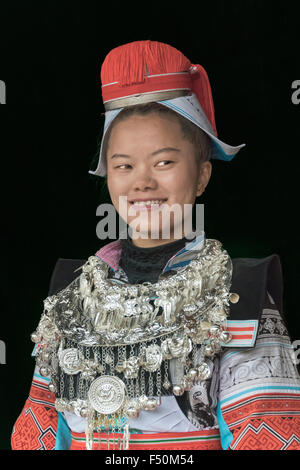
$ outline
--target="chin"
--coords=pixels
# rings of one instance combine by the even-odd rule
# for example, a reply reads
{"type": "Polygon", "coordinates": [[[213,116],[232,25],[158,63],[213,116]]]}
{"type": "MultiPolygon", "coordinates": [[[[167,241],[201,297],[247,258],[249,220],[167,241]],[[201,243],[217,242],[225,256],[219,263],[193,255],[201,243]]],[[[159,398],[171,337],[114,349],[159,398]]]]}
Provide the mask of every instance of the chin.
{"type": "Polygon", "coordinates": [[[131,238],[136,239],[140,238],[142,239],[161,240],[180,239],[183,237],[182,232],[181,230],[175,231],[171,228],[169,231],[168,228],[159,227],[153,227],[153,226],[148,229],[148,227],[144,227],[140,230],[139,226],[137,231],[134,227],[132,230],[131,235],[130,233],[131,238]]]}
{"type": "Polygon", "coordinates": [[[161,230],[152,228],[154,229],[143,228],[145,229],[138,230],[134,228],[130,229],[132,230],[130,235],[132,239],[146,239],[144,240],[150,239],[157,240],[161,238],[161,230]]]}

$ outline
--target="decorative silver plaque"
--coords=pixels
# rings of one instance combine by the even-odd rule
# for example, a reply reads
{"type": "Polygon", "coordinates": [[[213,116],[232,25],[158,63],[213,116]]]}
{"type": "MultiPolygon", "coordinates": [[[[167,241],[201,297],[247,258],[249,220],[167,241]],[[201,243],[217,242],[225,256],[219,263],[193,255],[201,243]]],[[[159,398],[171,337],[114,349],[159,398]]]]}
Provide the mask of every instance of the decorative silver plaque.
{"type": "Polygon", "coordinates": [[[160,347],[157,345],[153,344],[145,349],[145,361],[143,365],[143,366],[147,371],[152,372],[156,371],[160,366],[162,361],[162,353],[160,347]]]}
{"type": "Polygon", "coordinates": [[[66,374],[70,375],[74,375],[80,372],[81,370],[81,366],[79,357],[79,353],[78,349],[72,348],[62,350],[59,354],[59,362],[61,367],[66,374]]]}
{"type": "Polygon", "coordinates": [[[115,413],[123,406],[125,399],[125,386],[124,382],[117,377],[111,376],[101,376],[94,380],[91,385],[88,392],[88,397],[91,405],[98,413],[105,414],[111,414],[115,413]]]}

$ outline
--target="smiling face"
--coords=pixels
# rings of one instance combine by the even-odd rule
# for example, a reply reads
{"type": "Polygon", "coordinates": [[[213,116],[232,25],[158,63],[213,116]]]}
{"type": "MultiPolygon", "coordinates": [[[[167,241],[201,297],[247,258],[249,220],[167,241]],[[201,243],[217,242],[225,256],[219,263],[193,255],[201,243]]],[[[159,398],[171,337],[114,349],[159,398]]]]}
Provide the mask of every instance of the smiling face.
{"type": "Polygon", "coordinates": [[[193,205],[196,197],[202,194],[209,180],[211,172],[211,162],[197,163],[194,145],[183,136],[180,125],[175,118],[165,117],[152,113],[148,115],[132,115],[114,125],[109,139],[106,156],[107,160],[107,183],[112,202],[115,208],[120,215],[135,231],[134,243],[138,246],[149,247],[167,243],[184,236],[183,228],[184,204],[193,205]],[[166,239],[164,234],[167,223],[171,229],[166,239]],[[174,213],[169,211],[171,207],[179,208],[174,213]],[[180,224],[181,235],[178,237],[178,228],[180,224]]]}

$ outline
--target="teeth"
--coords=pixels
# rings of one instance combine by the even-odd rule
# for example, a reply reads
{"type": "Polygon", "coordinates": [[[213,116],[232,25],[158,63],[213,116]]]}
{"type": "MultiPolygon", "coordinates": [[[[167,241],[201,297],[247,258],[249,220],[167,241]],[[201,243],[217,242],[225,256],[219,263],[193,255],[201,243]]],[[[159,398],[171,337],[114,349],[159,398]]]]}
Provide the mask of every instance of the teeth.
{"type": "Polygon", "coordinates": [[[160,204],[164,201],[162,200],[151,200],[147,201],[139,201],[133,202],[133,205],[155,205],[160,204]]]}

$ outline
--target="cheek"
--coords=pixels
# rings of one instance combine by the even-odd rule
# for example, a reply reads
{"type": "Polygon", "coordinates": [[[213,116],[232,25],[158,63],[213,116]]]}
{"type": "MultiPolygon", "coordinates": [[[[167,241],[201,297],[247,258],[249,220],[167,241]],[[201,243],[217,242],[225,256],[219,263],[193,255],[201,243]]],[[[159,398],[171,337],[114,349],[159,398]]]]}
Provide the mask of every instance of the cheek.
{"type": "Polygon", "coordinates": [[[108,189],[112,199],[118,196],[122,191],[122,180],[121,178],[117,178],[108,174],[107,179],[107,183],[108,189]]]}
{"type": "Polygon", "coordinates": [[[120,178],[111,178],[108,174],[107,182],[108,190],[110,195],[111,201],[115,209],[123,218],[126,216],[128,208],[127,205],[127,199],[124,198],[124,196],[127,196],[126,187],[128,187],[124,183],[124,179],[120,178]]]}
{"type": "Polygon", "coordinates": [[[116,183],[116,182],[108,178],[107,181],[108,190],[110,195],[111,201],[113,205],[118,212],[119,209],[119,196],[120,192],[119,191],[119,187],[116,183]]]}
{"type": "Polygon", "coordinates": [[[186,202],[193,203],[196,195],[197,189],[197,185],[196,172],[189,171],[185,171],[180,173],[174,183],[174,196],[179,200],[186,202]]]}

